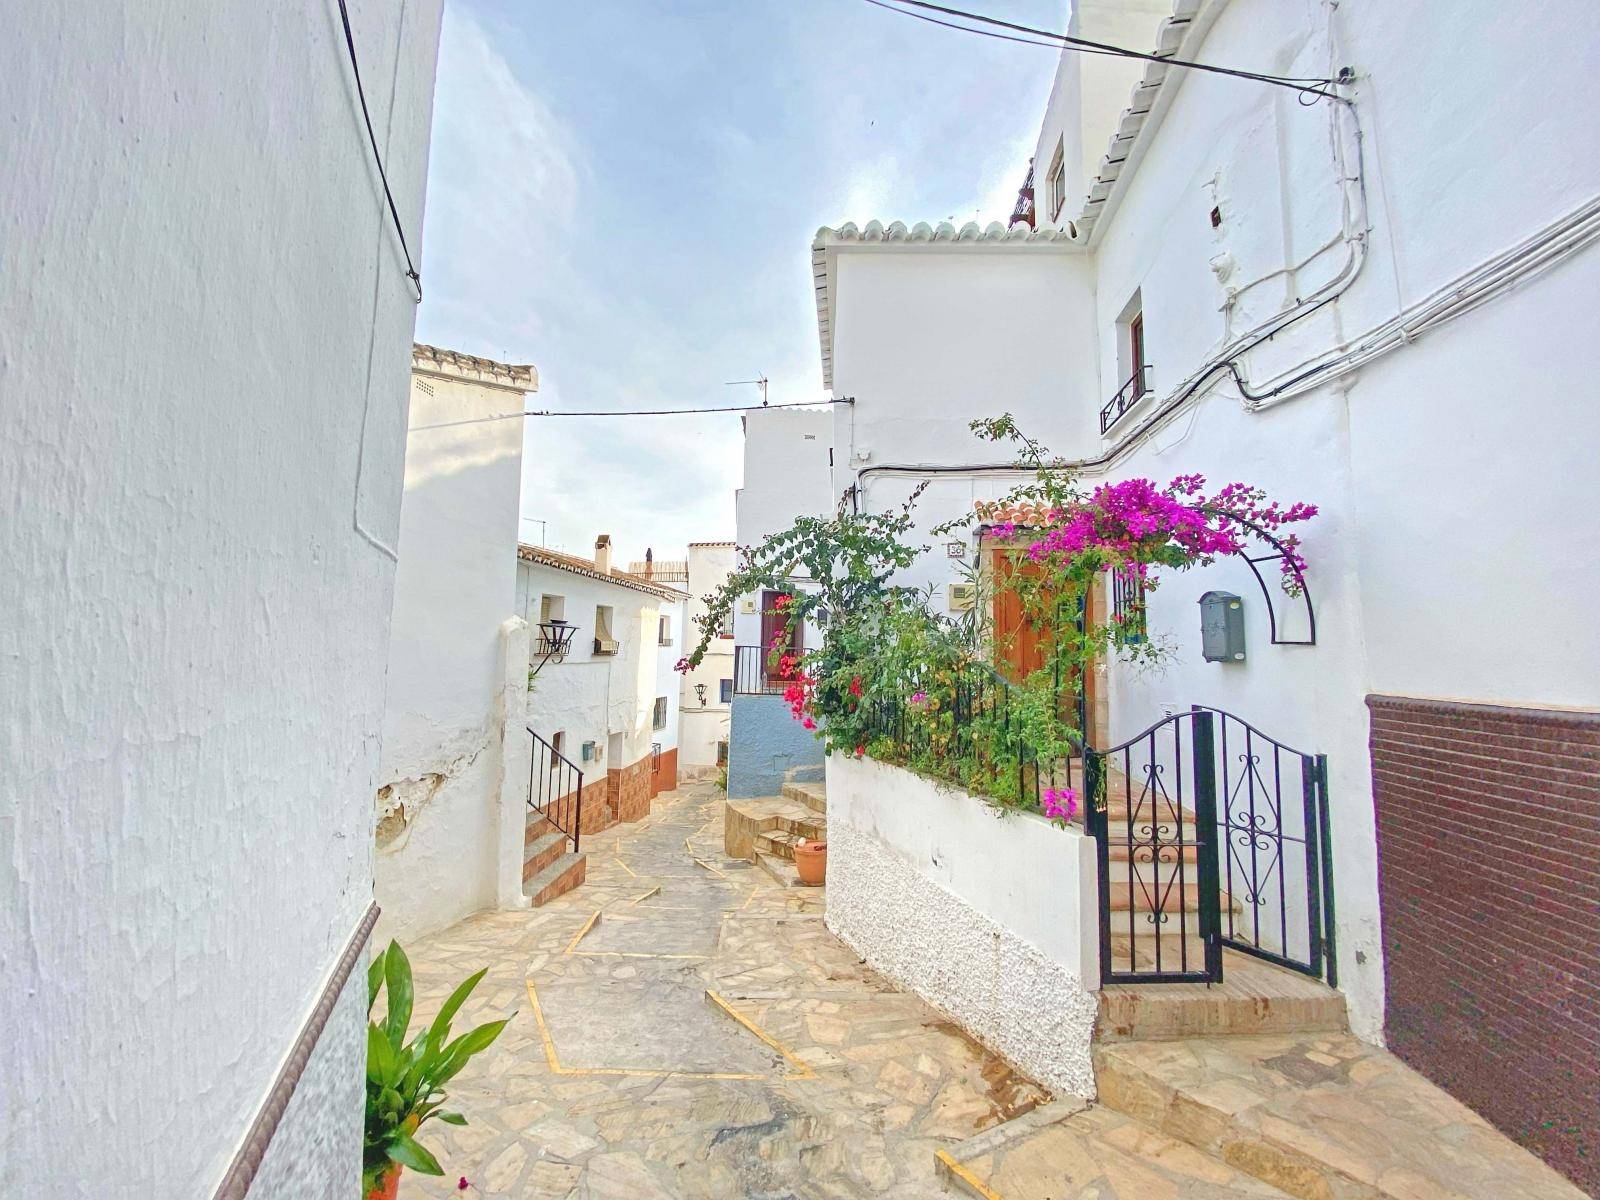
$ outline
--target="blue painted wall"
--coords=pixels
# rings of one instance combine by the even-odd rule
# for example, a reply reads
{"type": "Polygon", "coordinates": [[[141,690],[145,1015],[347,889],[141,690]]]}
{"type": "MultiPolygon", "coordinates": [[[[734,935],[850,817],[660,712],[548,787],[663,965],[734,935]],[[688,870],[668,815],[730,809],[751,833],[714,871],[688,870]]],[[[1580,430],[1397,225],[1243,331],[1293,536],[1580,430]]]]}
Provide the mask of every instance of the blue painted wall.
{"type": "Polygon", "coordinates": [[[736,695],[732,703],[729,741],[728,794],[729,798],[748,798],[777,795],[788,771],[797,767],[818,768],[824,763],[824,744],[794,719],[784,698],[774,695],[736,695]]]}

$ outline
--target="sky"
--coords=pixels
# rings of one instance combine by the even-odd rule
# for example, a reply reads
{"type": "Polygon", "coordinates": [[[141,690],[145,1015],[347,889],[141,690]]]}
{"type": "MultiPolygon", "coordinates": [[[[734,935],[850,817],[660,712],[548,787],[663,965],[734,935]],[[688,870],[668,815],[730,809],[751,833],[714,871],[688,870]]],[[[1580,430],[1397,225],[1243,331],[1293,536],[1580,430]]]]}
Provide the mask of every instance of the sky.
{"type": "MultiPolygon", "coordinates": [[[[543,411],[678,409],[760,402],[756,387],[725,384],[767,375],[770,402],[824,402],[808,248],[818,226],[873,220],[1006,220],[1027,167],[1055,67],[1055,52],[942,29],[856,0],[447,0],[439,60],[424,231],[418,341],[539,369],[540,389],[528,406],[543,411]]],[[[732,540],[743,443],[737,414],[661,417],[526,419],[521,538],[589,556],[597,533],[612,533],[617,561],[682,558],[688,541],[732,540]]],[[[1063,29],[1066,0],[983,0],[967,6],[1008,20],[1063,29]]]]}

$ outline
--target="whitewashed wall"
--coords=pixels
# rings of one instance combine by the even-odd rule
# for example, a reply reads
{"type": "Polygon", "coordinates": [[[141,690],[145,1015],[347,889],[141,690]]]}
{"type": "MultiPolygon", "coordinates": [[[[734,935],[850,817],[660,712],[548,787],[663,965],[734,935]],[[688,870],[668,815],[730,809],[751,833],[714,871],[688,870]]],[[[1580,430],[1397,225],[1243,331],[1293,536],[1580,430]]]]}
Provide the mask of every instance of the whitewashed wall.
{"type": "Polygon", "coordinates": [[[518,598],[531,629],[530,656],[536,663],[540,598],[546,594],[563,596],[567,621],[578,626],[567,659],[546,664],[535,679],[527,700],[529,725],[548,740],[559,730],[565,732],[565,755],[584,770],[586,779],[597,778],[596,772],[625,768],[648,756],[652,739],[651,719],[658,678],[657,618],[661,601],[655,594],[541,564],[518,560],[518,598]],[[593,654],[595,608],[603,603],[613,608],[613,635],[620,645],[615,656],[593,654]],[[587,740],[595,743],[597,757],[584,762],[580,751],[587,740]],[[608,749],[612,735],[620,735],[622,752],[619,758],[608,749]]]}
{"type": "MultiPolygon", "coordinates": [[[[335,7],[111,2],[90,7],[15,5],[0,43],[0,229],[0,622],[0,937],[8,1067],[0,1085],[2,1190],[133,1198],[211,1196],[371,898],[371,801],[383,712],[383,678],[401,489],[409,352],[416,309],[366,140],[335,7]]],[[[375,127],[413,255],[419,255],[439,2],[350,5],[375,127]]],[[[345,1102],[362,1074],[360,1008],[338,1010],[326,1030],[346,1086],[316,1087],[279,1136],[317,1129],[295,1189],[263,1179],[257,1195],[350,1196],[356,1190],[362,1119],[345,1102]]]]}
{"type": "MultiPolygon", "coordinates": [[[[1600,354],[1587,299],[1600,283],[1600,253],[1592,248],[1328,385],[1254,413],[1223,383],[1106,464],[1088,467],[1085,481],[1203,472],[1216,484],[1242,479],[1323,509],[1305,535],[1318,621],[1316,647],[1269,646],[1262,597],[1247,569],[1236,561],[1166,579],[1151,599],[1151,630],[1175,651],[1163,672],[1111,671],[1112,736],[1127,737],[1171,707],[1217,704],[1330,761],[1341,978],[1356,1031],[1378,1038],[1384,1000],[1365,695],[1380,691],[1506,704],[1600,707],[1600,634],[1580,619],[1600,586],[1600,527],[1585,518],[1600,502],[1592,448],[1600,442],[1600,412],[1589,400],[1600,354]],[[1244,596],[1250,657],[1240,665],[1200,661],[1197,596],[1215,587],[1244,596]]],[[[1255,384],[1351,343],[1600,195],[1600,129],[1589,117],[1597,84],[1585,65],[1596,43],[1592,5],[1552,0],[1511,10],[1490,0],[1453,7],[1447,27],[1432,7],[1346,0],[1335,10],[1317,0],[1212,0],[1199,6],[1188,56],[1302,75],[1353,65],[1368,213],[1342,220],[1339,174],[1350,175],[1353,128],[1331,105],[1302,106],[1293,92],[1221,77],[1176,73],[1086,249],[1093,308],[1074,317],[1093,344],[1071,356],[1072,388],[1032,393],[1013,384],[969,389],[971,417],[1008,409],[1066,457],[1098,461],[1231,339],[1294,306],[1354,260],[1362,265],[1344,296],[1245,357],[1240,367],[1255,384]],[[1117,320],[1137,288],[1143,301],[1154,396],[1102,440],[1096,427],[1063,425],[1062,396],[1087,419],[1119,384],[1117,320]],[[1535,79],[1575,80],[1556,105],[1535,79]],[[1508,161],[1540,163],[1526,178],[1507,174],[1508,161]],[[1453,28],[1487,31],[1464,48],[1453,28]],[[1470,78],[1502,81],[1494,90],[1470,87],[1470,78]]],[[[880,249],[839,257],[834,390],[857,395],[856,435],[866,403],[903,377],[924,385],[896,399],[890,417],[915,430],[930,405],[929,357],[952,345],[965,362],[949,376],[1013,381],[1020,353],[1004,340],[950,328],[924,346],[901,334],[912,274],[880,249]],[[856,258],[892,278],[870,306],[850,300],[856,258]]],[[[1006,481],[975,474],[934,482],[923,506],[942,515],[1002,489],[1006,481]]],[[[1077,126],[1070,55],[1040,133],[1041,148],[1077,126]]],[[[873,482],[863,493],[873,510],[895,503],[916,480],[873,482]]],[[[937,583],[937,566],[920,564],[908,580],[937,583]]],[[[967,447],[951,458],[982,463],[988,453],[967,447]]],[[[957,272],[959,249],[931,247],[957,272]]]]}
{"type": "Polygon", "coordinates": [[[665,616],[670,620],[667,642],[662,643],[658,631],[653,699],[663,697],[667,699],[665,728],[652,730],[651,742],[666,751],[678,748],[681,740],[681,706],[680,691],[683,677],[675,670],[676,664],[686,651],[685,614],[685,600],[659,600],[658,617],[665,616]]]}
{"type": "MultiPolygon", "coordinates": [[[[733,679],[734,659],[734,638],[713,638],[700,665],[682,678],[681,695],[680,763],[686,768],[714,768],[717,762],[717,745],[729,737],[730,705],[721,700],[721,681],[733,679]],[[705,686],[706,701],[703,706],[694,691],[697,684],[705,686]]],[[[721,586],[735,567],[734,543],[691,543],[688,548],[689,599],[686,603],[686,648],[694,645],[699,636],[699,626],[694,622],[706,612],[705,599],[721,586]]]]}
{"type": "Polygon", "coordinates": [[[955,1018],[965,1028],[1032,1076],[1058,1092],[1093,1097],[1094,1087],[1089,1051],[1097,1009],[1098,961],[1097,879],[1093,840],[1076,827],[1061,830],[1032,814],[999,815],[965,792],[875,760],[833,754],[827,758],[828,830],[827,925],[878,970],[955,1018]]]}
{"type": "Polygon", "coordinates": [[[413,374],[398,563],[391,628],[383,747],[378,778],[374,891],[383,909],[377,937],[416,938],[495,903],[498,817],[505,715],[502,711],[501,624],[514,613],[522,422],[503,418],[524,408],[521,389],[441,376],[438,370],[413,374]]]}

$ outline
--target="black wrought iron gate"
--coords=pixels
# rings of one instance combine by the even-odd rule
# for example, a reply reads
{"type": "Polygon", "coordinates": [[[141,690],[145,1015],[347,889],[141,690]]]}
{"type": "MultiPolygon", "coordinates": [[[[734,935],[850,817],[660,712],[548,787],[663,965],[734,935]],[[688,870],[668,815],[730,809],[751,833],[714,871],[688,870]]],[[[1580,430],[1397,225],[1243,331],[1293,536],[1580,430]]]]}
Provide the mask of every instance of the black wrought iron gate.
{"type": "Polygon", "coordinates": [[[1335,984],[1333,949],[1333,906],[1325,757],[1292,750],[1229,713],[1198,706],[1166,717],[1128,741],[1106,750],[1085,749],[1084,772],[1088,830],[1096,839],[1099,868],[1101,973],[1103,982],[1220,982],[1224,945],[1335,984]]]}

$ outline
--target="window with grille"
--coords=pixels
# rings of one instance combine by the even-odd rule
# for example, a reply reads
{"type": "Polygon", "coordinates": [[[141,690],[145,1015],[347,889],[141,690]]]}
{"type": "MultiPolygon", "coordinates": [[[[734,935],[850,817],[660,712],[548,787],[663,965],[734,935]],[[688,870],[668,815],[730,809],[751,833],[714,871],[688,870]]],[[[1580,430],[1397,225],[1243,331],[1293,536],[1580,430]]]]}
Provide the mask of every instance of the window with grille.
{"type": "Polygon", "coordinates": [[[657,730],[664,729],[667,723],[668,707],[668,700],[666,696],[655,698],[652,722],[652,728],[657,730]]]}

